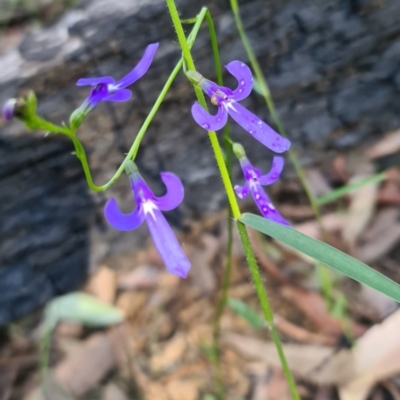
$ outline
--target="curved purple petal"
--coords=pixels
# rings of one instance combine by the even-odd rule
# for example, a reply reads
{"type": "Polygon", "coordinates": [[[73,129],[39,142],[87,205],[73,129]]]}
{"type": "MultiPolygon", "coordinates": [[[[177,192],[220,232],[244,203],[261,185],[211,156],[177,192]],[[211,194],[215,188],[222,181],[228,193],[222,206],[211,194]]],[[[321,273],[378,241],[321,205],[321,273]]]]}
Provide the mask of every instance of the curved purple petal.
{"type": "Polygon", "coordinates": [[[236,185],[234,187],[235,192],[237,196],[241,199],[244,199],[249,193],[249,185],[247,181],[244,186],[236,185]]]}
{"type": "Polygon", "coordinates": [[[118,89],[126,88],[142,77],[146,73],[150,66],[152,62],[157,49],[160,43],[154,43],[149,45],[148,45],[141,59],[138,63],[128,74],[118,81],[115,85],[118,89]]]}
{"type": "Polygon", "coordinates": [[[237,102],[233,102],[231,106],[226,108],[231,117],[257,140],[271,150],[277,153],[281,153],[289,149],[290,145],[290,141],[280,135],[276,132],[264,122],[237,102]]]}
{"type": "Polygon", "coordinates": [[[216,115],[212,115],[207,112],[198,102],[195,102],[192,107],[191,111],[194,119],[203,129],[217,131],[221,129],[227,124],[228,114],[224,107],[220,106],[218,107],[218,111],[216,115]]]}
{"type": "Polygon", "coordinates": [[[110,101],[117,102],[121,102],[129,100],[132,96],[132,92],[130,90],[126,89],[120,89],[115,92],[109,95],[102,100],[105,101],[110,101]]]}
{"type": "Polygon", "coordinates": [[[102,77],[92,78],[82,78],[77,81],[76,85],[79,86],[95,86],[99,84],[113,84],[115,81],[112,77],[106,76],[102,77]]]}
{"type": "Polygon", "coordinates": [[[166,267],[169,272],[182,278],[186,278],[190,268],[191,264],[184,253],[174,233],[163,215],[159,210],[156,209],[146,215],[146,220],[155,245],[166,267]]]}
{"type": "Polygon", "coordinates": [[[106,219],[110,225],[117,229],[122,231],[126,231],[133,230],[140,226],[144,219],[144,215],[138,207],[132,212],[128,214],[122,213],[119,208],[115,199],[111,198],[106,204],[104,208],[104,214],[106,219]]]}
{"type": "Polygon", "coordinates": [[[268,196],[260,185],[251,185],[251,192],[255,202],[257,205],[262,215],[266,218],[275,222],[285,225],[290,226],[289,222],[284,219],[275,208],[272,203],[268,196]]]}
{"type": "Polygon", "coordinates": [[[167,172],[161,172],[161,177],[167,189],[167,191],[165,195],[161,197],[156,197],[154,201],[160,210],[167,211],[171,210],[177,207],[182,203],[184,196],[184,188],[181,180],[178,176],[173,173],[167,172]]]}
{"type": "Polygon", "coordinates": [[[260,176],[259,181],[262,185],[269,185],[275,182],[279,177],[283,169],[284,165],[284,160],[283,158],[278,156],[274,156],[272,163],[271,169],[270,170],[267,174],[260,176]]]}
{"type": "Polygon", "coordinates": [[[250,69],[247,65],[240,61],[235,60],[224,66],[229,72],[231,74],[236,78],[238,82],[238,86],[233,92],[232,96],[234,100],[239,101],[244,99],[249,96],[253,88],[253,78],[252,73],[250,69]]]}

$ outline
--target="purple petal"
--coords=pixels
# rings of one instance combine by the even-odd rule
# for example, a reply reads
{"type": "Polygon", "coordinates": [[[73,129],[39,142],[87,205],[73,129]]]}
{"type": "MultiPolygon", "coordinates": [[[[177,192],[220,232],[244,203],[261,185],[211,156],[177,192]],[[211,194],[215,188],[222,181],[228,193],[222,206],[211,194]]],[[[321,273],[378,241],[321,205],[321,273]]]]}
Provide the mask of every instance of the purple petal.
{"type": "Polygon", "coordinates": [[[253,179],[258,178],[260,177],[262,173],[261,170],[253,166],[247,158],[248,157],[242,157],[240,160],[240,164],[242,169],[245,180],[247,181],[253,178],[253,179]]]}
{"type": "Polygon", "coordinates": [[[113,84],[115,81],[112,77],[106,76],[102,77],[94,78],[83,78],[78,80],[76,84],[78,86],[95,86],[99,84],[104,84],[108,85],[109,84],[113,84]]]}
{"type": "Polygon", "coordinates": [[[155,245],[166,267],[169,272],[182,278],[186,278],[187,275],[191,266],[190,262],[184,253],[174,233],[165,218],[160,211],[156,209],[146,215],[146,220],[155,245]]]}
{"type": "Polygon", "coordinates": [[[283,158],[278,156],[274,156],[272,163],[271,169],[270,170],[267,174],[263,175],[259,178],[259,182],[263,185],[269,185],[275,182],[279,177],[283,169],[284,165],[284,160],[283,158]]]}
{"type": "Polygon", "coordinates": [[[247,65],[240,61],[233,61],[224,67],[236,78],[238,82],[238,86],[233,92],[233,96],[232,96],[234,100],[239,101],[244,99],[249,96],[252,90],[253,86],[253,77],[250,69],[247,65]]]}
{"type": "Polygon", "coordinates": [[[144,219],[144,215],[139,208],[137,208],[129,214],[125,214],[121,212],[119,208],[115,199],[111,198],[106,204],[104,210],[104,214],[106,219],[110,225],[117,229],[122,231],[126,231],[133,230],[140,226],[144,219]]]}
{"type": "Polygon", "coordinates": [[[2,116],[5,121],[10,121],[14,118],[15,112],[15,108],[17,103],[17,99],[10,99],[5,102],[5,103],[2,110],[2,116]]]}
{"type": "Polygon", "coordinates": [[[236,185],[235,185],[234,189],[237,195],[240,199],[244,199],[249,193],[249,185],[247,181],[244,186],[236,185]]]}
{"type": "Polygon", "coordinates": [[[260,185],[252,185],[251,188],[251,192],[255,202],[257,205],[262,215],[266,218],[275,222],[285,225],[290,226],[289,222],[284,219],[275,208],[272,203],[268,196],[260,185]]]}
{"type": "Polygon", "coordinates": [[[221,129],[227,124],[228,114],[224,107],[218,107],[218,111],[216,115],[212,115],[207,112],[198,102],[195,102],[192,107],[191,112],[192,110],[192,115],[195,121],[202,127],[207,130],[217,131],[221,129]]]}
{"type": "Polygon", "coordinates": [[[153,60],[156,51],[160,43],[154,43],[149,45],[148,45],[141,59],[137,65],[125,76],[117,82],[115,86],[120,89],[125,88],[129,86],[142,77],[146,73],[150,66],[153,60]]]}
{"type": "Polygon", "coordinates": [[[103,102],[104,101],[110,101],[117,102],[121,102],[129,100],[132,96],[132,92],[130,90],[126,89],[120,89],[104,98],[103,102]]]}
{"type": "Polygon", "coordinates": [[[290,145],[290,141],[280,135],[260,119],[238,103],[234,102],[231,107],[228,107],[227,110],[233,119],[247,131],[257,140],[271,150],[277,153],[281,153],[289,149],[290,145]]]}
{"type": "Polygon", "coordinates": [[[168,172],[162,172],[160,175],[167,189],[167,191],[165,195],[161,197],[156,197],[155,202],[159,209],[164,211],[168,211],[173,209],[177,207],[182,203],[184,196],[184,188],[181,179],[176,175],[172,173],[168,172]]]}

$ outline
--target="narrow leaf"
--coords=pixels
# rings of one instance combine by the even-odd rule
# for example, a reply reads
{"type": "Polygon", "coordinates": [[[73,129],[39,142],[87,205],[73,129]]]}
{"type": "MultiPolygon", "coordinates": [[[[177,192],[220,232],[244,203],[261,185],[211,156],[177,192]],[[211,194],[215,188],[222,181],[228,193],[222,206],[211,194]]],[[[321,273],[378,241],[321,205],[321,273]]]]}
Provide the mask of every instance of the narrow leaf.
{"type": "Polygon", "coordinates": [[[265,322],[263,318],[259,315],[257,311],[239,299],[229,298],[227,303],[230,308],[236,313],[246,320],[249,324],[255,328],[260,328],[265,327],[265,322]]]}
{"type": "Polygon", "coordinates": [[[74,292],[69,294],[59,297],[51,301],[46,308],[44,325],[51,329],[61,320],[72,321],[80,323],[86,326],[97,327],[112,325],[119,323],[125,318],[121,310],[109,304],[103,302],[87,294],[78,292],[74,292]]]}
{"type": "Polygon", "coordinates": [[[364,178],[342,187],[334,190],[321,197],[317,198],[316,201],[318,205],[322,205],[326,204],[346,195],[352,191],[372,183],[377,183],[382,181],[386,179],[386,175],[384,172],[365,178],[364,178]]]}
{"type": "Polygon", "coordinates": [[[240,220],[244,224],[274,238],[299,251],[359,282],[363,283],[380,292],[400,302],[400,285],[363,263],[325,243],[319,241],[309,237],[291,228],[270,221],[254,214],[245,213],[240,220]]]}

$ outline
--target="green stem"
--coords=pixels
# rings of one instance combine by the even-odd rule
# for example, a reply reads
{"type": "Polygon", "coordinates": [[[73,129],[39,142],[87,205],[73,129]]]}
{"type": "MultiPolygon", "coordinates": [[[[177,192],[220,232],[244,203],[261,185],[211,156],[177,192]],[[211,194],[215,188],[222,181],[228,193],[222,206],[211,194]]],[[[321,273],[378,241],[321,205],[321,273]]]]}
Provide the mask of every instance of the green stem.
{"type": "MultiPolygon", "coordinates": [[[[246,34],[241,17],[237,0],[230,0],[231,8],[235,19],[236,25],[244,47],[259,84],[268,109],[274,122],[277,127],[279,132],[282,136],[287,137],[286,132],[277,112],[271,94],[268,84],[264,76],[256,56],[246,34]]],[[[321,231],[323,240],[327,243],[327,234],[323,226],[321,214],[317,200],[314,196],[307,182],[304,171],[302,168],[294,150],[290,148],[288,152],[290,161],[291,161],[295,169],[297,175],[306,194],[321,231]]],[[[329,299],[325,298],[325,302],[329,303],[329,299]]],[[[326,266],[321,265],[321,268],[326,268],[326,266]]],[[[328,296],[331,297],[332,293],[328,296]]]]}
{"type": "MultiPolygon", "coordinates": [[[[228,198],[229,203],[235,219],[240,219],[241,214],[230,179],[228,171],[226,167],[224,157],[218,141],[217,134],[213,131],[208,131],[208,133],[211,144],[217,163],[228,198]]],[[[174,0],[166,0],[167,5],[174,25],[183,54],[183,57],[189,70],[196,71],[195,67],[185,35],[174,0]]],[[[194,85],[194,89],[198,100],[204,109],[208,109],[203,92],[198,86],[194,85]]]]}
{"type": "Polygon", "coordinates": [[[300,397],[297,391],[296,385],[284,354],[282,345],[276,328],[272,311],[270,306],[265,288],[263,284],[257,263],[253,253],[245,225],[239,221],[236,221],[236,223],[242,243],[244,248],[247,261],[260,303],[266,321],[270,330],[271,336],[277,350],[285,376],[289,386],[293,399],[300,400],[300,397]]]}
{"type": "MultiPolygon", "coordinates": [[[[228,298],[228,293],[230,285],[232,268],[233,231],[233,217],[231,208],[229,208],[227,221],[228,233],[228,237],[226,255],[226,263],[224,271],[221,294],[216,307],[213,328],[213,342],[214,350],[216,355],[215,360],[215,366],[217,374],[218,394],[221,399],[225,399],[225,391],[221,366],[219,355],[220,343],[221,320],[228,298]]],[[[223,87],[223,82],[222,67],[219,52],[217,36],[212,18],[210,13],[207,9],[206,18],[209,31],[213,53],[218,84],[223,87]]],[[[229,126],[227,123],[223,130],[224,139],[225,159],[226,167],[230,178],[232,174],[232,149],[229,126]]]]}
{"type": "MultiPolygon", "coordinates": [[[[244,250],[257,291],[257,292],[264,315],[271,328],[271,335],[277,349],[285,375],[287,379],[294,399],[298,400],[300,399],[292,376],[283,352],[282,346],[276,329],[273,322],[273,317],[267,296],[249,240],[247,233],[243,224],[237,221],[237,225],[244,250]]],[[[223,158],[222,152],[215,132],[209,131],[209,136],[226,191],[233,215],[236,220],[240,217],[240,211],[231,182],[227,168],[223,158]]],[[[183,29],[174,0],[166,0],[167,5],[174,25],[187,67],[191,70],[196,71],[189,47],[187,43],[183,29]]],[[[199,87],[194,86],[199,103],[207,110],[207,107],[203,93],[199,87]]]]}
{"type": "MultiPolygon", "coordinates": [[[[144,122],[124,160],[111,179],[105,185],[98,186],[94,183],[88,162],[85,150],[80,140],[76,137],[75,132],[68,132],[73,142],[77,156],[81,162],[88,185],[90,189],[97,192],[104,191],[111,187],[118,179],[124,171],[124,165],[126,161],[135,159],[142,140],[151,122],[158,110],[173,82],[183,65],[183,58],[177,64],[166,82],[160,94],[144,122]]],[[[207,9],[200,11],[199,18],[193,28],[191,33],[188,38],[188,46],[192,47],[199,30],[207,9]]]]}

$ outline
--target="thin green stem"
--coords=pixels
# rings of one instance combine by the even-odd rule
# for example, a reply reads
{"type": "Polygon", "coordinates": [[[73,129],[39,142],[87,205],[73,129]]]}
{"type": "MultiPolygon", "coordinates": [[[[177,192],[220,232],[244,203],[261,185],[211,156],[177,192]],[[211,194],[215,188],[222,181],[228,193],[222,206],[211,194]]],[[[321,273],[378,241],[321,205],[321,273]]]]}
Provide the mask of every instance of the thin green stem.
{"type": "Polygon", "coordinates": [[[250,271],[256,290],[264,316],[270,330],[271,336],[277,350],[285,376],[289,386],[293,399],[300,400],[300,397],[297,391],[296,385],[285,357],[283,349],[276,326],[275,325],[273,314],[268,300],[267,293],[263,284],[257,263],[253,253],[245,225],[239,221],[236,221],[236,223],[245,252],[245,254],[250,271]]]}
{"type": "MultiPolygon", "coordinates": [[[[246,231],[244,225],[237,221],[237,225],[244,250],[251,272],[257,290],[257,294],[267,322],[270,324],[272,337],[278,352],[286,378],[287,378],[294,400],[300,399],[292,376],[283,352],[282,346],[276,329],[273,322],[273,317],[265,289],[263,285],[254,254],[251,248],[248,236],[246,231]]],[[[236,220],[240,217],[240,210],[234,192],[226,165],[224,161],[222,152],[215,132],[209,131],[209,136],[226,191],[233,215],[236,220]]],[[[174,25],[187,67],[191,70],[196,71],[189,47],[187,43],[183,29],[174,0],[166,0],[167,5],[174,25]]],[[[203,93],[196,85],[194,87],[199,102],[206,110],[207,107],[203,93]]]]}
{"type": "MultiPolygon", "coordinates": [[[[111,187],[118,179],[124,171],[124,165],[126,161],[135,159],[142,140],[150,124],[162,103],[173,82],[183,65],[183,58],[176,65],[165,84],[150,112],[146,118],[132,145],[124,160],[111,179],[105,185],[97,186],[93,181],[93,179],[88,162],[85,150],[80,140],[76,137],[75,132],[69,132],[69,136],[71,137],[78,158],[81,162],[88,185],[90,189],[97,192],[104,191],[111,187]]],[[[188,38],[188,46],[192,47],[205,15],[207,9],[201,11],[198,17],[198,20],[194,26],[191,33],[188,38]]]]}
{"type": "MultiPolygon", "coordinates": [[[[228,293],[230,285],[232,268],[233,229],[233,217],[231,208],[229,208],[227,221],[228,235],[226,255],[226,263],[223,277],[221,294],[216,307],[213,328],[213,344],[216,355],[215,360],[215,365],[217,377],[218,389],[218,394],[221,399],[225,399],[225,391],[221,366],[220,359],[220,342],[221,320],[228,298],[228,293]]],[[[209,31],[213,53],[218,84],[223,87],[222,67],[219,52],[217,36],[212,18],[210,13],[207,9],[206,18],[209,31]]],[[[230,178],[232,174],[232,149],[229,126],[227,123],[223,130],[225,157],[225,162],[230,178]]]]}
{"type": "MultiPolygon", "coordinates": [[[[231,8],[235,19],[236,25],[244,47],[258,81],[260,85],[261,91],[272,118],[279,132],[282,136],[287,137],[287,135],[282,122],[276,110],[267,81],[264,76],[260,65],[249,41],[241,18],[237,0],[230,0],[231,8]]],[[[324,242],[327,242],[327,234],[323,226],[321,214],[317,200],[314,196],[307,182],[304,171],[294,150],[293,149],[289,149],[288,153],[297,175],[306,194],[321,231],[324,242]]],[[[329,299],[325,298],[325,302],[329,303],[329,299]]],[[[326,266],[321,265],[321,268],[326,268],[326,266]]],[[[332,294],[331,292],[329,298],[332,294]]]]}
{"type": "MultiPolygon", "coordinates": [[[[227,195],[229,203],[233,213],[234,218],[236,219],[240,218],[241,214],[231,182],[222,151],[220,147],[216,133],[213,131],[208,131],[208,133],[211,144],[217,163],[227,195]]],[[[178,40],[182,49],[183,55],[187,68],[194,71],[196,70],[185,35],[174,0],[166,0],[167,5],[177,34],[178,40]]],[[[203,92],[198,86],[194,85],[194,89],[198,100],[204,109],[208,109],[203,92]]]]}

